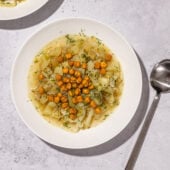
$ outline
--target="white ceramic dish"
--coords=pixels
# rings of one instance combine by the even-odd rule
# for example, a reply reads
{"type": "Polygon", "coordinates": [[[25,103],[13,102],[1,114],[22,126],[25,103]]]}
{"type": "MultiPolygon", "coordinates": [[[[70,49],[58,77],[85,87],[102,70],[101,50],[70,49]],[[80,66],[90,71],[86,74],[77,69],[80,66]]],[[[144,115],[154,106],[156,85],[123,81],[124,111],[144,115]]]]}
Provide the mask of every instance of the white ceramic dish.
{"type": "Polygon", "coordinates": [[[49,1],[47,0],[26,0],[26,1],[19,4],[15,7],[0,7],[0,20],[8,20],[17,19],[25,16],[30,14],[34,12],[40,8],[49,1]]]}
{"type": "Polygon", "coordinates": [[[140,65],[136,56],[133,50],[128,43],[119,33],[103,24],[93,20],[76,18],[70,18],[56,21],[44,27],[34,34],[24,45],[21,49],[14,62],[11,75],[11,88],[12,98],[16,108],[20,116],[27,126],[38,136],[44,140],[50,143],[61,147],[70,148],[86,148],[98,145],[103,143],[109,140],[114,137],[122,131],[128,124],[134,115],[140,100],[142,89],[142,77],[141,72],[140,65]],[[50,124],[45,120],[40,115],[36,110],[28,98],[27,89],[27,77],[29,68],[34,56],[38,53],[40,49],[50,41],[59,36],[66,34],[72,34],[79,33],[82,29],[86,35],[93,35],[101,39],[116,55],[121,64],[123,70],[124,76],[124,87],[123,94],[120,101],[120,105],[119,105],[111,116],[102,123],[96,127],[87,130],[83,130],[77,133],[72,133],[65,131],[50,124]]]}

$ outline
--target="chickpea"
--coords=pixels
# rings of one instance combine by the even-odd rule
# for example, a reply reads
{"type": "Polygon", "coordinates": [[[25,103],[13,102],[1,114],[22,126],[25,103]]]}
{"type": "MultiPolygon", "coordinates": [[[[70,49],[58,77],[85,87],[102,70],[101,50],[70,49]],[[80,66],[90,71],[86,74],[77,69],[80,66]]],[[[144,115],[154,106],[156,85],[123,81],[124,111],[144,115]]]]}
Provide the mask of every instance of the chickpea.
{"type": "Polygon", "coordinates": [[[73,70],[75,69],[70,69],[69,72],[70,75],[73,75],[75,71],[73,70]]]}
{"type": "Polygon", "coordinates": [[[76,98],[78,103],[82,102],[83,100],[82,96],[77,96],[77,98],[76,98]]]}
{"type": "Polygon", "coordinates": [[[78,85],[76,83],[72,83],[72,88],[77,88],[78,85]]]}
{"type": "Polygon", "coordinates": [[[85,88],[82,90],[83,94],[89,94],[89,89],[85,88]]]}
{"type": "Polygon", "coordinates": [[[94,89],[94,85],[92,84],[88,87],[90,90],[94,89]]]}
{"type": "Polygon", "coordinates": [[[90,103],[90,105],[92,108],[96,108],[97,105],[96,105],[95,101],[92,100],[90,103]]]}
{"type": "Polygon", "coordinates": [[[105,56],[105,60],[107,61],[111,61],[112,59],[112,55],[109,54],[105,56]]]}
{"type": "Polygon", "coordinates": [[[80,77],[78,77],[76,81],[79,85],[82,81],[82,78],[80,77]]]}
{"type": "Polygon", "coordinates": [[[72,98],[72,103],[75,104],[77,103],[77,99],[76,98],[72,98]]]}
{"type": "Polygon", "coordinates": [[[62,94],[60,93],[57,94],[58,97],[62,97],[62,94]]]}
{"type": "Polygon", "coordinates": [[[59,103],[60,99],[57,95],[55,98],[54,96],[54,101],[55,103],[59,103]]]}
{"type": "Polygon", "coordinates": [[[89,85],[88,81],[84,79],[82,82],[82,84],[84,87],[88,87],[89,85]]]}
{"type": "Polygon", "coordinates": [[[86,104],[87,103],[90,103],[91,100],[89,96],[86,96],[84,100],[86,104]]]}
{"type": "Polygon", "coordinates": [[[67,83],[66,86],[67,89],[70,90],[72,86],[71,87],[71,83],[67,83]]]}
{"type": "Polygon", "coordinates": [[[62,81],[58,81],[57,84],[60,88],[63,84],[63,82],[62,81]]]}
{"type": "Polygon", "coordinates": [[[65,85],[62,85],[60,88],[61,91],[67,91],[67,89],[65,85]]]}
{"type": "Polygon", "coordinates": [[[105,75],[106,73],[106,68],[105,70],[104,68],[100,70],[100,74],[105,75]]]}
{"type": "Polygon", "coordinates": [[[68,63],[71,67],[72,66],[74,65],[74,61],[68,61],[68,63]]]}
{"type": "Polygon", "coordinates": [[[48,101],[52,102],[54,99],[55,98],[51,95],[49,95],[47,96],[48,100],[48,101]]]}
{"type": "Polygon", "coordinates": [[[38,91],[39,91],[40,94],[43,94],[44,92],[44,88],[43,87],[39,87],[38,91]]]}
{"type": "Polygon", "coordinates": [[[82,89],[84,87],[83,84],[79,84],[78,88],[79,86],[79,89],[82,89]]]}
{"type": "Polygon", "coordinates": [[[90,79],[87,75],[84,77],[84,81],[85,80],[89,81],[90,79]]]}
{"type": "Polygon", "coordinates": [[[84,86],[84,87],[88,87],[89,85],[87,82],[84,86]]]}
{"type": "Polygon", "coordinates": [[[56,74],[56,80],[58,81],[62,79],[62,76],[60,74],[56,74]]]}
{"type": "Polygon", "coordinates": [[[63,68],[63,73],[66,74],[70,71],[69,70],[68,68],[63,68]]]}
{"type": "Polygon", "coordinates": [[[107,63],[105,62],[101,62],[101,67],[102,69],[107,67],[107,63]]]}
{"type": "Polygon", "coordinates": [[[80,65],[80,61],[75,61],[74,64],[75,67],[79,68],[81,64],[80,65]]]}
{"type": "Polygon", "coordinates": [[[71,83],[76,82],[76,78],[72,76],[70,79],[71,83]]]}
{"type": "Polygon", "coordinates": [[[69,83],[70,79],[71,78],[65,77],[63,77],[63,82],[65,83],[69,83]]]}
{"type": "Polygon", "coordinates": [[[101,108],[97,107],[96,109],[95,107],[95,113],[100,114],[102,112],[101,108]]]}
{"type": "Polygon", "coordinates": [[[101,67],[101,63],[99,62],[95,62],[94,67],[96,69],[100,69],[101,67]]]}
{"type": "Polygon", "coordinates": [[[69,111],[70,114],[76,114],[77,112],[78,111],[74,108],[70,108],[69,111]]]}
{"type": "Polygon", "coordinates": [[[75,71],[74,75],[76,76],[74,77],[80,77],[81,75],[82,74],[78,71],[75,71]]]}
{"type": "Polygon", "coordinates": [[[87,82],[87,80],[83,79],[82,83],[84,86],[87,82]]]}
{"type": "Polygon", "coordinates": [[[75,91],[75,95],[79,95],[81,91],[79,88],[76,88],[75,91]]]}
{"type": "Polygon", "coordinates": [[[66,96],[62,96],[61,98],[61,102],[65,103],[66,101],[67,103],[68,99],[66,96]]]}
{"type": "Polygon", "coordinates": [[[80,66],[84,69],[87,69],[87,64],[86,63],[82,63],[82,66],[80,66]]]}
{"type": "Polygon", "coordinates": [[[60,57],[57,57],[57,61],[60,63],[61,63],[65,60],[64,59],[62,56],[58,56],[60,57]]]}
{"type": "Polygon", "coordinates": [[[70,53],[68,53],[64,56],[68,59],[71,59],[72,58],[72,54],[70,53]]]}
{"type": "Polygon", "coordinates": [[[61,106],[63,109],[67,108],[69,105],[67,102],[66,103],[62,103],[61,106]]]}
{"type": "Polygon", "coordinates": [[[76,115],[72,114],[70,114],[69,117],[70,119],[74,120],[78,117],[76,115]]]}
{"type": "Polygon", "coordinates": [[[43,80],[44,79],[44,75],[42,73],[40,74],[39,74],[38,78],[39,80],[43,80]]]}
{"type": "Polygon", "coordinates": [[[73,97],[74,96],[74,92],[71,90],[69,90],[68,93],[69,96],[73,97]]]}

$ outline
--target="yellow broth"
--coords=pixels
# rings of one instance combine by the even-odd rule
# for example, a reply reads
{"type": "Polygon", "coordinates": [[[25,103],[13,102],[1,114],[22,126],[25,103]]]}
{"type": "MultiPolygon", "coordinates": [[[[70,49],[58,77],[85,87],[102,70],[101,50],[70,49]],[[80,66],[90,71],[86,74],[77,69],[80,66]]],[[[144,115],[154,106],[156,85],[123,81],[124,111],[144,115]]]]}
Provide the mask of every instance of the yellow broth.
{"type": "Polygon", "coordinates": [[[107,118],[112,113],[114,109],[119,103],[120,97],[122,93],[123,81],[122,71],[120,64],[116,58],[115,54],[112,53],[101,40],[93,36],[87,36],[83,34],[76,35],[65,35],[54,40],[45,46],[35,57],[29,71],[28,80],[29,97],[35,107],[42,116],[49,122],[72,132],[77,132],[82,129],[86,129],[95,126],[107,118]]]}
{"type": "Polygon", "coordinates": [[[16,5],[22,2],[26,0],[0,0],[0,6],[11,7],[18,6],[16,5]]]}

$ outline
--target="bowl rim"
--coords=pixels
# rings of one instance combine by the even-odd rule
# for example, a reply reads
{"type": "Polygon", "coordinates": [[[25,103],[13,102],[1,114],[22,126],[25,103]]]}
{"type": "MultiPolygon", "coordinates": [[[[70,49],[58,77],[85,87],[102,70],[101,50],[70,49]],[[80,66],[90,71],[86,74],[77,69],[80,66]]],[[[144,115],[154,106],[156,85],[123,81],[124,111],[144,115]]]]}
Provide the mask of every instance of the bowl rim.
{"type": "MultiPolygon", "coordinates": [[[[0,17],[0,20],[3,21],[7,21],[20,19],[32,14],[33,13],[37,11],[41,8],[48,3],[48,0],[44,0],[44,2],[38,2],[38,6],[37,4],[36,7],[32,8],[33,9],[24,13],[23,11],[21,14],[17,14],[16,16],[14,15],[15,16],[11,15],[7,16],[4,17],[4,13],[8,13],[4,11],[15,10],[15,11],[18,10],[22,10],[23,7],[26,7],[24,6],[28,4],[31,2],[23,2],[19,3],[19,5],[13,7],[9,7],[3,6],[5,7],[1,6],[3,7],[0,6],[0,10],[2,8],[3,17],[0,17]]],[[[34,6],[34,4],[31,5],[34,6]]]]}
{"type": "Polygon", "coordinates": [[[140,90],[140,94],[138,97],[138,104],[139,104],[142,94],[142,72],[140,63],[138,58],[133,48],[129,42],[127,41],[125,37],[116,30],[110,26],[102,22],[95,19],[90,18],[86,17],[62,17],[64,18],[56,19],[54,20],[49,22],[42,25],[35,31],[28,36],[22,44],[15,56],[14,60],[13,61],[10,76],[10,89],[12,101],[19,116],[26,126],[37,136],[41,139],[45,141],[50,144],[63,148],[72,149],[82,149],[94,147],[100,145],[114,138],[126,128],[133,118],[135,114],[138,107],[138,105],[135,106],[135,110],[133,116],[132,114],[131,118],[125,126],[124,126],[118,131],[116,133],[113,137],[108,140],[102,141],[97,143],[99,144],[95,145],[97,144],[93,144],[83,147],[76,147],[64,146],[56,144],[50,141],[48,141],[45,139],[34,130],[24,119],[22,115],[19,110],[19,108],[16,103],[15,98],[13,87],[13,79],[15,67],[18,58],[21,52],[27,43],[28,42],[36,35],[41,31],[55,24],[65,21],[65,22],[69,20],[81,20],[88,21],[103,25],[103,26],[112,31],[116,33],[124,42],[132,53],[136,56],[136,60],[138,64],[140,73],[140,76],[141,82],[139,90],[140,90]]]}

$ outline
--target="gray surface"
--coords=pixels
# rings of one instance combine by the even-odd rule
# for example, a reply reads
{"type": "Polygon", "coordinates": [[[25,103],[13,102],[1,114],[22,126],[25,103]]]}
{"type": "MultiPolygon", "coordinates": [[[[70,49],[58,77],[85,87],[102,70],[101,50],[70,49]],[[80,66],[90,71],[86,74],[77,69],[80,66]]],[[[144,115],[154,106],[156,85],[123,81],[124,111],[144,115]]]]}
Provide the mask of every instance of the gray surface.
{"type": "MultiPolygon", "coordinates": [[[[53,20],[65,17],[90,17],[101,21],[116,29],[123,34],[132,45],[138,53],[145,66],[148,75],[155,63],[165,58],[170,58],[170,0],[161,0],[157,1],[153,0],[128,0],[90,0],[86,1],[80,0],[65,0],[61,5],[56,12],[40,24],[26,29],[14,30],[6,30],[0,29],[0,91],[1,89],[0,98],[0,170],[38,170],[86,170],[123,170],[133,145],[134,144],[139,130],[129,139],[139,124],[144,114],[140,115],[141,108],[125,133],[119,137],[116,141],[113,140],[104,145],[92,149],[76,151],[54,148],[48,145],[35,136],[24,124],[19,118],[11,101],[10,92],[9,81],[11,66],[16,54],[23,43],[29,36],[41,26],[53,20]]],[[[145,142],[141,153],[136,165],[135,170],[170,170],[170,116],[169,112],[170,108],[169,94],[163,95],[145,142]]],[[[146,103],[143,101],[143,107],[147,107],[147,97],[148,90],[146,85],[143,92],[146,99],[146,103]]],[[[6,28],[15,29],[15,24],[7,23],[6,28]]],[[[35,16],[30,23],[30,26],[39,21],[35,16]]],[[[150,103],[154,95],[153,89],[150,89],[150,103]]],[[[19,22],[18,28],[23,28],[23,24],[19,22]]],[[[0,21],[0,28],[5,27],[0,21]]],[[[144,73],[145,84],[147,84],[146,76],[144,73]]]]}

